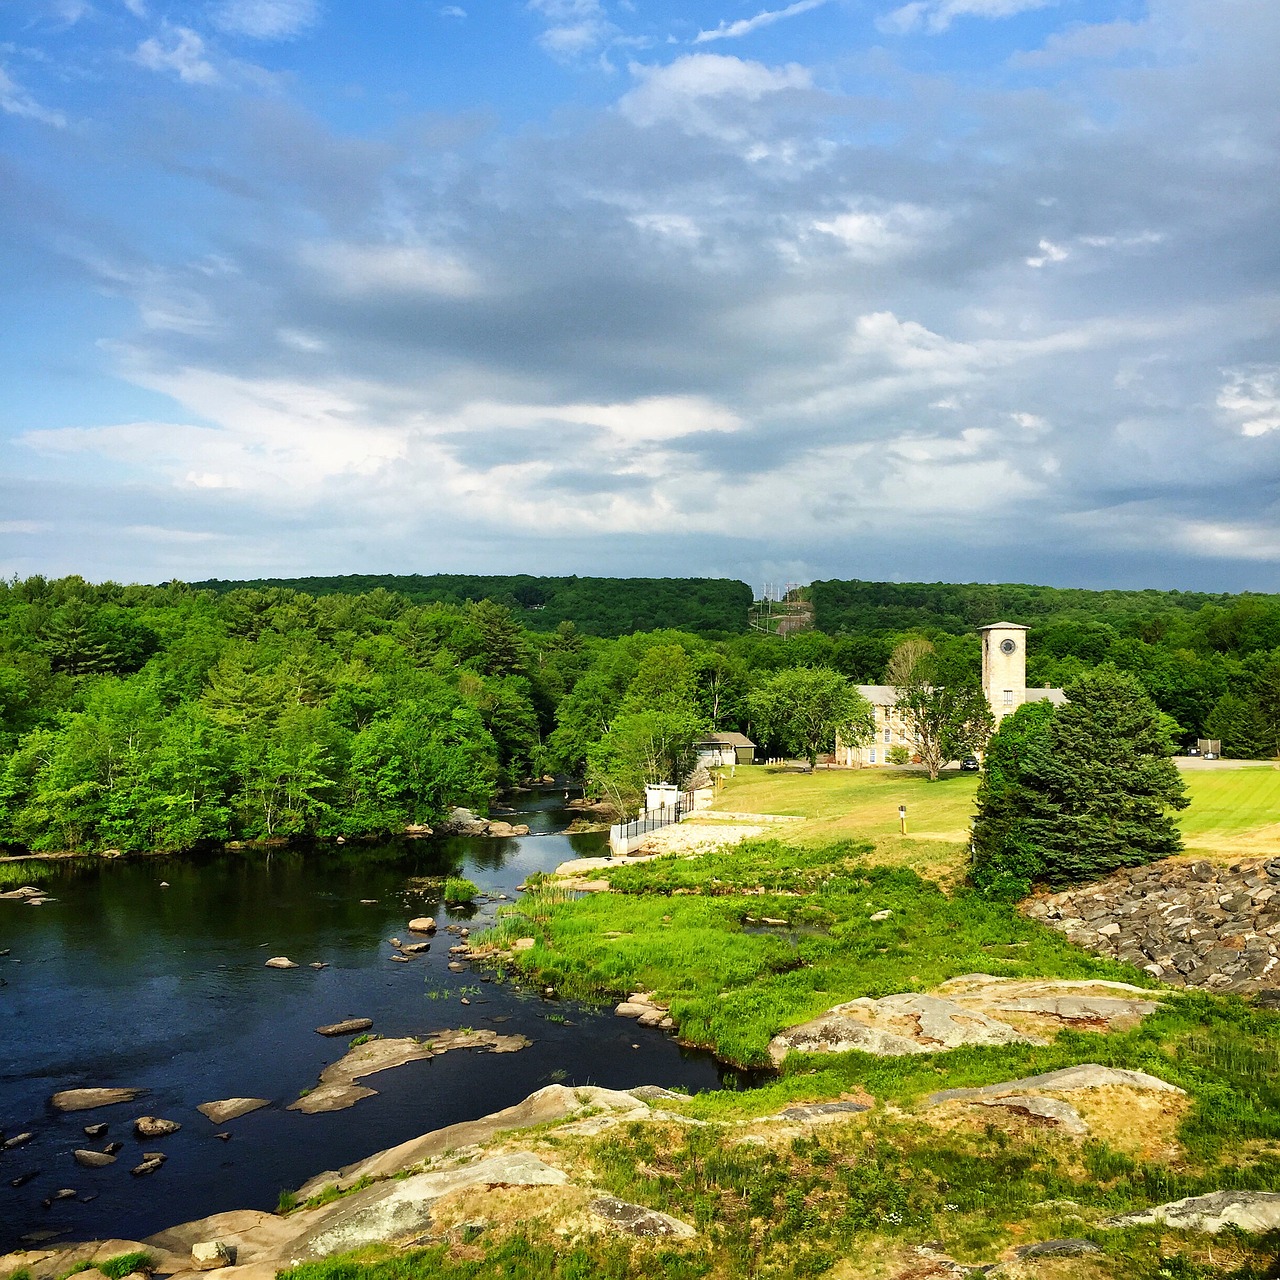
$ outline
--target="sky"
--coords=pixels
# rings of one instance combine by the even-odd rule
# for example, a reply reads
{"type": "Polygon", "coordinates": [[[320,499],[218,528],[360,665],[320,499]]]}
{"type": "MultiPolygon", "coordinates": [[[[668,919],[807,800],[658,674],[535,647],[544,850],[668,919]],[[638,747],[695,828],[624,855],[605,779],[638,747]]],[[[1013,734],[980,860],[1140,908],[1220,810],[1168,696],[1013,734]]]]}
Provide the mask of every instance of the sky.
{"type": "Polygon", "coordinates": [[[1280,591],[1280,92],[1280,5],[1273,0],[177,0],[0,0],[0,571],[134,581],[342,573],[489,572],[728,576],[759,584],[830,577],[1280,591]]]}

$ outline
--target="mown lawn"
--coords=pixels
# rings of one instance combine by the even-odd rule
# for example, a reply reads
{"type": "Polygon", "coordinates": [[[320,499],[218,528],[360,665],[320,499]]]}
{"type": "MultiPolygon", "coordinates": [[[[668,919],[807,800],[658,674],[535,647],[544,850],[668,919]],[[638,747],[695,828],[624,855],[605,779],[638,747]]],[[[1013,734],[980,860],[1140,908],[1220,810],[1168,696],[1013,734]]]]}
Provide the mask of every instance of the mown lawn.
{"type": "MultiPolygon", "coordinates": [[[[908,867],[945,884],[954,884],[962,874],[979,775],[948,772],[933,784],[919,771],[885,768],[819,770],[810,775],[775,765],[738,769],[735,777],[726,779],[713,807],[718,810],[803,817],[805,822],[788,825],[784,837],[795,844],[816,845],[840,838],[865,839],[874,845],[868,857],[878,864],[908,867]],[[898,832],[898,805],[907,806],[908,834],[905,840],[898,832]]],[[[1280,853],[1280,770],[1262,764],[1256,768],[1187,771],[1183,775],[1192,804],[1177,817],[1190,853],[1219,859],[1280,853]]]]}

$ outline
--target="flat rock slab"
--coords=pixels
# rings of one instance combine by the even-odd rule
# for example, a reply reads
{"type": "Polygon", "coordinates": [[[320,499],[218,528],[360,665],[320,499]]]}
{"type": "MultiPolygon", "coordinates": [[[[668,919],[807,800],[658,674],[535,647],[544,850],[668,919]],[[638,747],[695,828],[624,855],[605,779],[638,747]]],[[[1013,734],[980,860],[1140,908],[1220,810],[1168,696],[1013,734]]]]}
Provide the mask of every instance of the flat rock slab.
{"type": "Polygon", "coordinates": [[[1021,1031],[1051,1037],[1062,1029],[1124,1030],[1137,1024],[1160,1007],[1157,994],[1127,983],[1095,979],[1074,980],[1002,978],[986,974],[968,974],[944,982],[931,993],[1003,1020],[1012,1021],[1021,1031]]]}
{"type": "Polygon", "coordinates": [[[592,1213],[629,1234],[643,1238],[669,1238],[686,1239],[694,1237],[697,1233],[695,1228],[689,1224],[661,1212],[610,1197],[602,1197],[592,1201],[589,1206],[592,1213]]]}
{"type": "Polygon", "coordinates": [[[466,1032],[453,1030],[435,1033],[422,1041],[411,1038],[374,1039],[351,1048],[340,1060],[322,1070],[318,1087],[291,1104],[288,1109],[310,1114],[346,1109],[362,1099],[376,1094],[376,1090],[355,1083],[359,1079],[418,1060],[427,1060],[455,1049],[467,1048],[484,1049],[499,1053],[519,1051],[532,1043],[520,1035],[504,1036],[487,1029],[466,1032]]]}
{"type": "Polygon", "coordinates": [[[1012,1026],[949,999],[916,993],[904,993],[876,999],[862,998],[836,1006],[819,1017],[777,1035],[768,1045],[772,1061],[780,1065],[790,1051],[813,1053],[839,1053],[857,1050],[879,1056],[898,1056],[937,1052],[968,1045],[1043,1044],[1042,1039],[1019,1032],[1012,1026]]]}
{"type": "Polygon", "coordinates": [[[520,1152],[498,1156],[453,1169],[422,1173],[403,1179],[379,1183],[349,1196],[325,1220],[303,1235],[287,1250],[290,1266],[377,1243],[389,1243],[420,1236],[430,1227],[432,1206],[443,1196],[466,1189],[500,1186],[563,1186],[569,1181],[565,1174],[528,1152],[520,1152]]]}
{"type": "Polygon", "coordinates": [[[1252,1233],[1261,1233],[1280,1229],[1280,1193],[1253,1191],[1226,1190],[1167,1203],[1148,1210],[1109,1219],[1103,1224],[1112,1228],[1142,1225],[1164,1225],[1172,1228],[1210,1233],[1232,1228],[1252,1233]]]}
{"type": "Polygon", "coordinates": [[[974,1099],[976,1105],[995,1108],[1005,1108],[1033,1119],[1051,1124],[1065,1132],[1078,1136],[1088,1135],[1088,1126],[1073,1106],[1059,1099],[1026,1095],[1010,1094],[998,1097],[974,1099]]]}
{"type": "Polygon", "coordinates": [[[200,1104],[196,1109],[217,1126],[270,1105],[270,1100],[259,1098],[232,1098],[200,1104]]]}
{"type": "Polygon", "coordinates": [[[796,1122],[816,1122],[827,1121],[869,1111],[872,1107],[867,1103],[852,1101],[841,1101],[837,1102],[798,1105],[784,1109],[776,1118],[782,1120],[796,1122]]]}
{"type": "Polygon", "coordinates": [[[368,1018],[350,1018],[333,1024],[329,1024],[315,1028],[317,1034],[327,1037],[338,1037],[358,1034],[370,1030],[373,1025],[373,1020],[368,1018]]]}
{"type": "Polygon", "coordinates": [[[50,1105],[61,1112],[74,1112],[93,1109],[132,1101],[144,1094],[146,1090],[138,1088],[81,1088],[61,1091],[50,1097],[50,1105]]]}
{"type": "Polygon", "coordinates": [[[1040,1242],[1019,1247],[1013,1253],[1018,1259],[1048,1257],[1076,1257],[1101,1252],[1100,1246],[1091,1241],[1077,1238],[1064,1238],[1040,1242]]]}
{"type": "Polygon", "coordinates": [[[461,1122],[420,1136],[337,1170],[317,1174],[297,1191],[298,1199],[306,1199],[333,1185],[344,1190],[362,1178],[387,1178],[448,1152],[486,1144],[501,1133],[571,1119],[584,1111],[603,1112],[635,1120],[650,1115],[649,1106],[630,1092],[609,1090],[595,1086],[570,1087],[554,1084],[543,1087],[514,1105],[476,1120],[461,1122]]]}
{"type": "Polygon", "coordinates": [[[1023,1093],[1029,1090],[1065,1091],[1116,1086],[1182,1095],[1183,1090],[1159,1078],[1140,1071],[1107,1067],[1096,1064],[1082,1064],[1055,1071],[979,1087],[943,1090],[927,1096],[926,1105],[933,1105],[957,1099],[971,1099],[1023,1093]]]}
{"type": "Polygon", "coordinates": [[[238,1268],[236,1277],[245,1277],[244,1266],[278,1257],[281,1251],[306,1230],[306,1222],[296,1216],[283,1218],[275,1214],[256,1210],[232,1210],[171,1228],[148,1238],[146,1245],[153,1250],[159,1249],[175,1255],[188,1255],[198,1243],[214,1240],[222,1241],[235,1249],[238,1268]]]}

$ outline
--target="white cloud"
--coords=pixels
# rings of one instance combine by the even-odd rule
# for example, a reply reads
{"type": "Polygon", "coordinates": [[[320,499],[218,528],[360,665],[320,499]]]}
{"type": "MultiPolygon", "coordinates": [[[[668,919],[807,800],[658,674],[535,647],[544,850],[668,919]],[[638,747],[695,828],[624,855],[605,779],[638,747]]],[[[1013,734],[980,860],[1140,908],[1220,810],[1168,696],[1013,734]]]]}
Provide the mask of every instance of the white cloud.
{"type": "Polygon", "coordinates": [[[809,11],[826,4],[829,0],[797,0],[781,10],[763,11],[753,17],[730,22],[722,21],[716,29],[699,31],[693,43],[703,43],[720,39],[739,38],[777,22],[809,11]]]}
{"type": "Polygon", "coordinates": [[[571,60],[599,46],[613,33],[614,28],[607,19],[599,0],[528,0],[528,9],[546,19],[549,24],[539,38],[539,44],[547,52],[560,59],[571,60]]]}
{"type": "Polygon", "coordinates": [[[220,76],[205,55],[205,41],[194,31],[182,26],[170,27],[166,24],[165,35],[169,38],[167,46],[159,37],[151,37],[140,43],[135,54],[135,60],[146,68],[158,72],[175,74],[183,83],[211,85],[219,82],[220,76]]]}
{"type": "Polygon", "coordinates": [[[0,521],[0,535],[6,534],[11,535],[36,534],[45,532],[51,529],[53,525],[43,522],[24,520],[10,520],[8,521],[0,521]]]}
{"type": "Polygon", "coordinates": [[[881,261],[904,254],[928,242],[938,234],[947,223],[946,217],[922,206],[906,203],[900,203],[880,209],[855,209],[826,220],[814,221],[812,229],[834,237],[843,243],[853,258],[870,262],[881,261]]]}
{"type": "Polygon", "coordinates": [[[315,23],[318,17],[318,0],[226,0],[214,10],[213,20],[220,29],[228,33],[261,40],[281,40],[293,38],[315,23]]]}
{"type": "Polygon", "coordinates": [[[712,54],[689,54],[663,67],[632,63],[630,70],[639,83],[620,100],[619,106],[623,114],[636,125],[648,126],[667,121],[690,123],[696,119],[690,112],[709,102],[756,102],[768,95],[811,87],[812,80],[808,69],[794,63],[778,68],[770,68],[759,62],[712,54]]]}
{"type": "Polygon", "coordinates": [[[125,8],[134,16],[141,19],[147,17],[147,11],[144,0],[121,0],[125,8]]]}
{"type": "Polygon", "coordinates": [[[1025,259],[1027,265],[1034,268],[1041,268],[1050,263],[1056,263],[1064,261],[1070,256],[1067,250],[1046,239],[1040,239],[1038,247],[1040,251],[1038,255],[1030,256],[1025,259]]]}
{"type": "Polygon", "coordinates": [[[45,108],[15,82],[7,73],[4,68],[0,66],[0,109],[9,114],[38,121],[56,128],[65,128],[67,123],[66,117],[60,112],[45,108]]]}
{"type": "Polygon", "coordinates": [[[479,282],[471,269],[450,254],[423,246],[325,241],[304,244],[297,255],[303,266],[325,282],[330,289],[353,296],[385,294],[421,294],[460,297],[473,295],[479,291],[479,282]]]}
{"type": "Polygon", "coordinates": [[[893,34],[907,34],[921,30],[934,34],[945,32],[957,17],[969,16],[993,19],[1009,17],[1020,13],[1054,4],[1057,0],[914,0],[879,18],[876,25],[883,31],[893,34]]]}
{"type": "Polygon", "coordinates": [[[1015,53],[1010,60],[1012,66],[1025,68],[1047,67],[1078,60],[1108,61],[1132,49],[1144,46],[1152,38],[1149,24],[1120,21],[1077,25],[1048,36],[1040,49],[1015,53]]]}
{"type": "Polygon", "coordinates": [[[450,18],[462,19],[467,17],[466,10],[456,5],[446,5],[438,10],[439,16],[450,18]]]}
{"type": "Polygon", "coordinates": [[[1280,366],[1271,365],[1229,370],[1225,371],[1225,381],[1217,397],[1217,405],[1232,417],[1234,426],[1246,437],[1259,437],[1280,429],[1280,366]]]}

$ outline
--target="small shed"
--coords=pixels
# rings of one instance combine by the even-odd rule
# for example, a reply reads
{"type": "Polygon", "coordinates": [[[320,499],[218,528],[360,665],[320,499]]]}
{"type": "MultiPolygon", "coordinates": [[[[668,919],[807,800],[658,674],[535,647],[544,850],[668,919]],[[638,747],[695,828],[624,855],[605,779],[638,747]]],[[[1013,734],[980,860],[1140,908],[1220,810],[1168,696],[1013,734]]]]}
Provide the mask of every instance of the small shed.
{"type": "Polygon", "coordinates": [[[722,732],[708,735],[697,741],[694,746],[698,754],[698,763],[705,768],[753,763],[756,744],[740,732],[722,732]]]}

